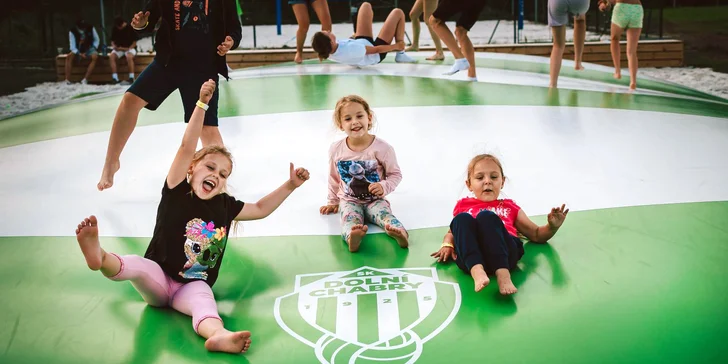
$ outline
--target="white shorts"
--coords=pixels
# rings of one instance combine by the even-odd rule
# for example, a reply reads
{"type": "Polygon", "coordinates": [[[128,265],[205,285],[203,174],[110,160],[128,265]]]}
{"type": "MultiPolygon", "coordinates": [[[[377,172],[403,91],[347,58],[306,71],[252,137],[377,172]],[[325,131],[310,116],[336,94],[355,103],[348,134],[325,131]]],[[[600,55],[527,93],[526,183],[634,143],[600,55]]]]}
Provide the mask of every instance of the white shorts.
{"type": "Polygon", "coordinates": [[[126,54],[129,53],[133,56],[135,56],[137,52],[135,48],[133,48],[126,51],[112,51],[113,54],[114,52],[117,56],[117,57],[121,58],[125,57],[126,54]]]}

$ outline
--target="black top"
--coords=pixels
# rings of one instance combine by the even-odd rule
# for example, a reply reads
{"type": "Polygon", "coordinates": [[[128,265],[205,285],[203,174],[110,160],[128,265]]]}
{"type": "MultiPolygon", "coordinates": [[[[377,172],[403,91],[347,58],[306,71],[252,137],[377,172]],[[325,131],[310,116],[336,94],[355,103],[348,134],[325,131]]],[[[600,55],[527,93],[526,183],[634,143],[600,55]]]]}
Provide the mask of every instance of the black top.
{"type": "Polygon", "coordinates": [[[128,25],[121,29],[113,26],[111,36],[111,41],[117,46],[127,48],[129,47],[138,39],[136,33],[130,25],[128,25]]]}
{"type": "MultiPolygon", "coordinates": [[[[153,30],[156,24],[160,22],[155,41],[156,61],[166,67],[172,59],[184,59],[184,55],[177,54],[180,50],[189,48],[188,52],[205,51],[205,57],[211,57],[216,72],[228,79],[228,73],[226,57],[217,55],[217,46],[221,44],[228,35],[233,39],[232,50],[239,46],[242,35],[242,28],[239,19],[235,0],[149,0],[143,12],[149,11],[150,15],[148,19],[149,23],[144,30],[149,31],[153,30]],[[204,32],[205,28],[211,32],[212,45],[211,48],[204,32]],[[206,27],[201,26],[202,15],[204,15],[206,27]],[[196,39],[192,45],[189,39],[196,39]],[[199,17],[196,21],[193,16],[199,17]],[[187,20],[184,16],[190,16],[187,20]]],[[[207,64],[195,63],[190,65],[200,71],[205,71],[199,68],[207,64]]]]}
{"type": "Polygon", "coordinates": [[[179,282],[185,283],[197,280],[205,280],[211,287],[215,283],[224,254],[231,223],[243,208],[244,203],[225,193],[216,196],[208,200],[202,200],[193,193],[190,184],[185,180],[170,190],[165,180],[161,200],[159,204],[154,233],[144,257],[157,262],[168,276],[179,282]]]}

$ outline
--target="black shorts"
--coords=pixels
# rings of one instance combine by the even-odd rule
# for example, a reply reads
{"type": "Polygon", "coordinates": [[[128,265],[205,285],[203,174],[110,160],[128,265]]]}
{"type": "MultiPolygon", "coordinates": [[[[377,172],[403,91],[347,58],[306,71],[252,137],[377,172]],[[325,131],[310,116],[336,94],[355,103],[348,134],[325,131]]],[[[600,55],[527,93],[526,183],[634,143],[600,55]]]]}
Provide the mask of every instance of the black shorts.
{"type": "Polygon", "coordinates": [[[433,17],[442,21],[446,21],[459,12],[460,16],[455,24],[469,31],[476,22],[485,5],[486,0],[439,0],[438,6],[432,14],[433,17]]]}
{"type": "MultiPolygon", "coordinates": [[[[372,37],[366,36],[356,36],[355,39],[365,39],[369,41],[373,46],[385,45],[389,45],[391,43],[389,43],[378,37],[377,37],[375,41],[372,37]]],[[[380,62],[382,62],[385,58],[387,54],[387,52],[382,52],[384,53],[379,53],[380,57],[380,62]]]]}
{"type": "Polygon", "coordinates": [[[219,78],[216,71],[204,72],[192,70],[182,64],[171,62],[166,68],[155,60],[147,66],[127,91],[139,97],[147,102],[146,108],[150,110],[156,110],[167,97],[175,90],[179,88],[184,110],[184,121],[188,123],[199,97],[200,89],[203,83],[210,79],[214,80],[217,86],[209,103],[209,108],[205,114],[204,125],[211,126],[218,126],[219,78]]]}

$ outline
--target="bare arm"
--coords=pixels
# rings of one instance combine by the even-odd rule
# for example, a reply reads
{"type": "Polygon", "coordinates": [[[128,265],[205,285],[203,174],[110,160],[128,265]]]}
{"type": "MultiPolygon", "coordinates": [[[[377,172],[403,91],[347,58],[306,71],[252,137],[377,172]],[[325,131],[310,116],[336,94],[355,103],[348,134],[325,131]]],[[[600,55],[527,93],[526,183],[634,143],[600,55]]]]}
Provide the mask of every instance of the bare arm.
{"type": "Polygon", "coordinates": [[[552,208],[552,209],[548,216],[548,224],[541,226],[537,226],[527,215],[523,210],[519,210],[518,215],[514,224],[517,230],[525,236],[531,241],[537,243],[545,243],[555,235],[564,221],[569,210],[568,209],[564,210],[565,206],[563,204],[561,208],[552,208]]]}
{"type": "Polygon", "coordinates": [[[396,50],[396,45],[381,45],[379,46],[366,46],[366,53],[367,55],[371,54],[375,54],[386,53],[396,50]]]}
{"type": "Polygon", "coordinates": [[[307,180],[309,179],[309,172],[303,168],[294,169],[292,162],[290,165],[290,179],[275,190],[265,196],[255,203],[246,203],[240,213],[236,216],[235,220],[255,220],[264,218],[268,216],[279,207],[286,198],[297,188],[307,180]]]}
{"type": "MultiPolygon", "coordinates": [[[[205,115],[205,110],[200,107],[195,107],[187,126],[181,143],[167,176],[167,184],[169,188],[174,188],[185,179],[193,158],[201,132],[205,115]]],[[[206,104],[210,101],[215,89],[215,82],[210,79],[202,85],[200,92],[200,101],[206,104]]]]}

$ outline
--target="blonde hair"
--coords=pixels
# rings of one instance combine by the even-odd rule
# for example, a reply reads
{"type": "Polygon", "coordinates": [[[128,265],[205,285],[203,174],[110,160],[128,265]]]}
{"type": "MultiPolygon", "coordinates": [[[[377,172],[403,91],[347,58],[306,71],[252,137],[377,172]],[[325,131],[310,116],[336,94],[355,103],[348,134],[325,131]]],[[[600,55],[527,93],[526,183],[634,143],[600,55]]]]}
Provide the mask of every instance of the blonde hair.
{"type": "MultiPolygon", "coordinates": [[[[224,156],[229,160],[231,165],[229,173],[232,174],[233,164],[234,166],[232,154],[226,147],[222,146],[214,145],[203,147],[203,148],[195,152],[191,164],[191,169],[198,163],[207,155],[214,154],[220,154],[224,156]]],[[[232,220],[231,224],[231,228],[228,234],[228,239],[232,235],[236,233],[241,224],[241,221],[232,220]]],[[[228,193],[227,189],[227,185],[224,185],[222,191],[224,193],[228,193]]],[[[194,193],[191,190],[190,193],[194,193]]]]}
{"type": "MultiPolygon", "coordinates": [[[[188,175],[188,182],[191,177],[191,172],[194,168],[206,155],[215,154],[220,154],[224,156],[229,160],[231,165],[230,169],[229,174],[232,174],[233,164],[233,159],[232,155],[227,148],[224,147],[224,146],[212,145],[203,148],[195,152],[189,168],[188,175]]],[[[223,186],[222,192],[227,193],[227,186],[223,186]]]]}
{"type": "Polygon", "coordinates": [[[374,122],[374,114],[369,105],[367,101],[360,96],[356,95],[349,95],[341,98],[337,101],[334,112],[333,118],[334,124],[338,129],[342,129],[342,124],[341,115],[343,107],[352,103],[356,103],[361,104],[368,116],[372,119],[368,126],[367,130],[371,130],[373,126],[374,122]]]}
{"type": "Polygon", "coordinates": [[[472,158],[468,165],[467,174],[467,181],[469,181],[474,171],[475,165],[481,161],[488,159],[492,160],[499,167],[501,175],[505,178],[503,171],[502,165],[498,158],[490,154],[479,154],[472,158]]]}

